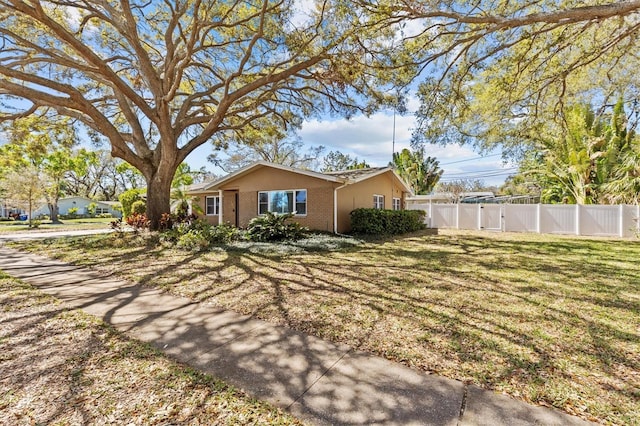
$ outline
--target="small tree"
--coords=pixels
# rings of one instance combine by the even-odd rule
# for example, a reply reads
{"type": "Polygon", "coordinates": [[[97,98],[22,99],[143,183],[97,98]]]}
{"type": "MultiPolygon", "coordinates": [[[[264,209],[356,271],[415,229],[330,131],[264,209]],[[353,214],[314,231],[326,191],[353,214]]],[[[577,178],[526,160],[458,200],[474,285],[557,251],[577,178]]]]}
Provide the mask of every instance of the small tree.
{"type": "Polygon", "coordinates": [[[322,169],[323,172],[349,170],[369,168],[371,166],[363,160],[359,161],[357,157],[352,157],[339,151],[331,151],[324,157],[323,161],[324,165],[322,169]]]}
{"type": "Polygon", "coordinates": [[[139,189],[131,189],[124,192],[118,197],[121,204],[122,208],[123,217],[125,218],[129,217],[132,213],[132,207],[133,203],[137,201],[142,200],[142,196],[143,190],[139,189]]]}
{"type": "Polygon", "coordinates": [[[40,182],[41,178],[39,171],[34,166],[27,166],[18,171],[9,171],[5,176],[2,182],[7,197],[22,205],[28,213],[29,223],[29,227],[33,227],[33,211],[35,206],[43,199],[44,195],[40,182]]]}
{"type": "Polygon", "coordinates": [[[443,172],[439,166],[439,162],[434,158],[424,156],[424,147],[421,147],[412,152],[408,149],[404,149],[399,153],[394,153],[392,165],[398,173],[409,185],[415,194],[427,194],[431,192],[438,182],[443,172]]]}

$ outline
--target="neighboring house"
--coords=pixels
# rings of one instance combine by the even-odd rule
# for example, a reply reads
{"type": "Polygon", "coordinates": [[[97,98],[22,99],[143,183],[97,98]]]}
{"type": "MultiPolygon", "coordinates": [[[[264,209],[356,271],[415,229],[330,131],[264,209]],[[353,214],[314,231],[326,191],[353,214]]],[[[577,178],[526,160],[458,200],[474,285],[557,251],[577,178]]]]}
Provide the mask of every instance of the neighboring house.
{"type": "MultiPolygon", "coordinates": [[[[70,197],[66,198],[62,198],[58,200],[58,215],[68,215],[70,208],[77,208],[77,215],[89,215],[88,206],[94,202],[96,206],[95,214],[110,214],[115,217],[121,217],[122,213],[116,208],[121,204],[114,201],[97,201],[82,197],[70,197]]],[[[49,207],[45,204],[34,211],[33,215],[36,217],[50,214],[49,207]]]]}
{"type": "Polygon", "coordinates": [[[215,181],[191,186],[188,191],[189,196],[196,196],[208,222],[212,224],[227,223],[239,227],[246,227],[251,219],[269,211],[280,213],[295,212],[295,221],[314,230],[342,233],[350,231],[350,212],[357,208],[403,209],[406,197],[412,195],[411,188],[389,167],[373,168],[324,173],[293,168],[263,161],[259,161],[215,181]]]}

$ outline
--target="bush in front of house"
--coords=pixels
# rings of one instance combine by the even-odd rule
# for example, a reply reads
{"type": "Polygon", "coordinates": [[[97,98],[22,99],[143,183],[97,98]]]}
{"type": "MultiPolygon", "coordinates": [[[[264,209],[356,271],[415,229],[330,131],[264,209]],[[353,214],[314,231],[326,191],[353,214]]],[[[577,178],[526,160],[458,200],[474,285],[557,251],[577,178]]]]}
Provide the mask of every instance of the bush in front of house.
{"type": "Polygon", "coordinates": [[[142,200],[142,195],[144,192],[144,190],[138,189],[131,189],[126,191],[119,195],[118,199],[121,205],[123,216],[126,218],[132,214],[132,204],[137,201],[142,200]]]}
{"type": "Polygon", "coordinates": [[[131,205],[131,214],[137,214],[139,215],[146,214],[146,203],[142,200],[136,200],[138,201],[134,201],[131,205]]]}
{"type": "Polygon", "coordinates": [[[387,210],[368,208],[360,208],[354,210],[350,213],[352,232],[358,234],[381,235],[396,235],[420,230],[425,228],[424,222],[425,212],[421,210],[387,210]]]}
{"type": "Polygon", "coordinates": [[[172,227],[165,228],[160,235],[161,241],[189,251],[201,251],[210,249],[215,244],[228,244],[233,241],[241,239],[242,235],[241,231],[234,227],[228,224],[223,224],[216,226],[211,225],[201,220],[195,220],[189,221],[175,222],[172,227]]]}
{"type": "Polygon", "coordinates": [[[293,213],[281,214],[268,212],[261,216],[251,219],[247,227],[246,238],[251,241],[264,242],[288,240],[297,240],[303,238],[309,230],[296,222],[286,222],[294,216],[293,213]]]}

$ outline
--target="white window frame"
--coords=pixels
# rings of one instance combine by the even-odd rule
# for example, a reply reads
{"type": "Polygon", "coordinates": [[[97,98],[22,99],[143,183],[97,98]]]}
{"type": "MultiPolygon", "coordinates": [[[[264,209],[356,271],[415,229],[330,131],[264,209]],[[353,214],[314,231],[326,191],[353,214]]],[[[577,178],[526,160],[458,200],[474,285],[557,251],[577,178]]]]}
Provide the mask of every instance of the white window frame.
{"type": "Polygon", "coordinates": [[[206,196],[205,199],[205,215],[208,216],[219,216],[220,212],[220,196],[206,196]],[[213,212],[209,212],[208,207],[208,200],[210,199],[214,199],[213,212]]]}
{"type": "Polygon", "coordinates": [[[277,192],[293,192],[293,211],[295,212],[294,216],[298,217],[303,217],[307,216],[308,212],[308,190],[303,188],[298,189],[272,190],[258,191],[257,200],[258,204],[257,206],[258,210],[257,212],[259,216],[265,215],[260,210],[260,194],[267,193],[267,211],[272,211],[269,210],[272,201],[271,194],[277,192]],[[298,193],[303,191],[306,193],[305,202],[305,214],[297,213],[296,206],[298,204],[296,201],[298,193]]]}
{"type": "Polygon", "coordinates": [[[401,199],[396,197],[395,197],[393,198],[392,199],[392,209],[395,210],[401,210],[401,199]]]}
{"type": "Polygon", "coordinates": [[[384,195],[374,194],[373,197],[373,208],[376,209],[384,209],[385,203],[384,195]]]}

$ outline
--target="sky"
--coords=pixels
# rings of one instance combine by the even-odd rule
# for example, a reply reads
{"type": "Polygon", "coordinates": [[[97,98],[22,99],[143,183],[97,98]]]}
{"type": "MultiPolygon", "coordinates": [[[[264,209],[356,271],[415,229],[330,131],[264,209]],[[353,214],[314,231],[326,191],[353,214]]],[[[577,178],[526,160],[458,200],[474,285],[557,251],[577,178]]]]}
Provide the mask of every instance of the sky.
{"type": "MultiPolygon", "coordinates": [[[[306,120],[298,133],[306,148],[321,145],[325,147],[324,154],[336,150],[365,161],[372,166],[386,166],[391,161],[393,149],[393,111],[380,111],[370,117],[356,116],[350,120],[342,119],[306,120]]],[[[459,179],[480,179],[487,185],[501,186],[507,176],[516,172],[516,165],[503,162],[500,151],[495,151],[481,156],[468,146],[451,145],[447,146],[427,145],[425,151],[428,156],[435,157],[444,171],[441,182],[446,182],[459,179]]],[[[413,99],[408,104],[409,112],[402,116],[396,115],[395,134],[395,151],[399,152],[404,148],[410,148],[411,133],[416,124],[413,113],[418,107],[417,100],[413,99]]],[[[204,167],[217,175],[225,175],[222,170],[207,162],[205,157],[212,152],[211,144],[205,144],[190,155],[186,161],[194,168],[204,167]]]]}

